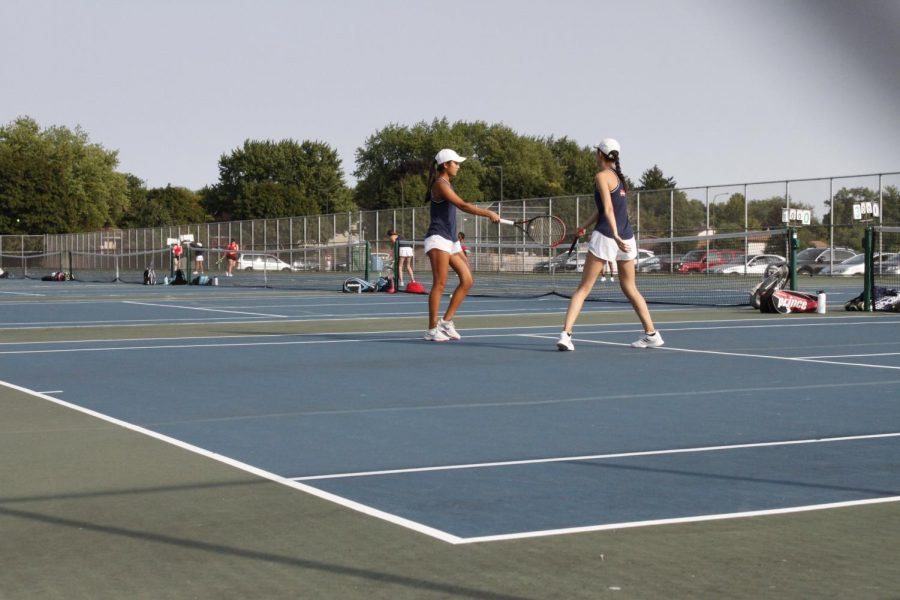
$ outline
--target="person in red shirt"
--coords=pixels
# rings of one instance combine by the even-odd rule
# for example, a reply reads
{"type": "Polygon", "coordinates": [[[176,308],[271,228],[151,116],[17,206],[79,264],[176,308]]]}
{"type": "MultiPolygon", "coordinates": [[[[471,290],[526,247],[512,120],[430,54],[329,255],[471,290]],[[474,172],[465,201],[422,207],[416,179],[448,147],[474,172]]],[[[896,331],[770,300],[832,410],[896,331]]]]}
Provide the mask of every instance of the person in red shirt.
{"type": "Polygon", "coordinates": [[[236,241],[233,238],[227,248],[228,252],[226,254],[227,265],[225,274],[228,278],[233,276],[233,271],[238,259],[238,253],[239,247],[236,241]]]}
{"type": "Polygon", "coordinates": [[[183,251],[181,243],[174,245],[172,250],[173,254],[174,262],[174,270],[177,270],[181,268],[180,260],[182,256],[183,251]]]}

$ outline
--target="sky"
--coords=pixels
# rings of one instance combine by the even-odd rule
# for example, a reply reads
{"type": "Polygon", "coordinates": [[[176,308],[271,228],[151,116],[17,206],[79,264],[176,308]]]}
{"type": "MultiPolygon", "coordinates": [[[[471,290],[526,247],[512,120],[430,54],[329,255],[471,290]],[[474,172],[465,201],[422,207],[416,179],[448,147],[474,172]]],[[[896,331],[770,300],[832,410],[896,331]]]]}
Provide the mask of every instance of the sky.
{"type": "Polygon", "coordinates": [[[570,139],[585,147],[611,136],[622,142],[622,170],[634,180],[655,164],[684,187],[900,171],[900,0],[458,0],[448,3],[401,0],[0,0],[0,124],[28,115],[42,126],[81,127],[94,143],[118,152],[119,170],[137,175],[150,187],[181,186],[196,189],[218,182],[218,160],[249,140],[323,141],[338,152],[348,184],[354,185],[355,153],[370,137],[389,124],[412,125],[437,118],[505,124],[519,134],[570,139]]]}

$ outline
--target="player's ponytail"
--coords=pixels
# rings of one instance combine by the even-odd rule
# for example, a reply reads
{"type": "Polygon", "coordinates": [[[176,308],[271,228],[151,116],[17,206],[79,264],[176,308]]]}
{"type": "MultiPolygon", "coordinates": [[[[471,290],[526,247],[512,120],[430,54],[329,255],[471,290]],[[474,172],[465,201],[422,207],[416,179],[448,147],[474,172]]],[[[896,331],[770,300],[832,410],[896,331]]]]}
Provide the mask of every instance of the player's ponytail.
{"type": "Polygon", "coordinates": [[[619,177],[619,179],[622,183],[622,188],[627,194],[628,190],[628,186],[625,183],[625,177],[622,173],[622,166],[619,162],[619,150],[610,150],[609,154],[602,152],[603,156],[617,164],[615,169],[613,169],[619,177]]]}
{"type": "Polygon", "coordinates": [[[433,160],[430,167],[429,171],[428,182],[426,189],[425,196],[425,201],[427,202],[431,200],[431,191],[433,186],[437,179],[437,164],[436,160],[433,160]]]}
{"type": "Polygon", "coordinates": [[[628,191],[626,181],[621,169],[619,155],[618,151],[613,150],[610,157],[614,160],[615,164],[615,171],[620,180],[623,190],[627,193],[628,191]]]}

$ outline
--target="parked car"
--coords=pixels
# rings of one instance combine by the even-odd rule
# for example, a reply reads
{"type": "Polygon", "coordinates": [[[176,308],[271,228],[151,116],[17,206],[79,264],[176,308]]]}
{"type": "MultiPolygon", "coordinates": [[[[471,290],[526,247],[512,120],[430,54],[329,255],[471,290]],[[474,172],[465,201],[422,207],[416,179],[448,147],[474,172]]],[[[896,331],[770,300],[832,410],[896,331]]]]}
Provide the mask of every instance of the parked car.
{"type": "Polygon", "coordinates": [[[289,271],[296,270],[292,266],[273,255],[261,253],[241,253],[238,258],[237,267],[240,270],[257,271],[289,271]]]}
{"type": "Polygon", "coordinates": [[[807,248],[803,250],[796,255],[796,270],[798,274],[807,275],[811,276],[817,274],[825,267],[832,263],[837,264],[842,262],[857,255],[856,251],[848,248],[839,247],[834,249],[828,248],[807,248]]]}
{"type": "Polygon", "coordinates": [[[733,261],[742,254],[739,250],[703,250],[697,249],[689,252],[682,257],[675,270],[680,273],[703,272],[707,272],[713,267],[733,261]]]}
{"type": "Polygon", "coordinates": [[[573,271],[582,272],[586,258],[587,250],[577,250],[570,255],[565,251],[560,253],[548,261],[540,262],[534,266],[533,271],[538,272],[573,271]]]}
{"type": "Polygon", "coordinates": [[[662,265],[659,257],[654,255],[643,260],[639,260],[636,266],[636,271],[643,273],[658,272],[662,270],[662,265]]]}
{"type": "Polygon", "coordinates": [[[653,251],[645,249],[638,249],[638,255],[636,261],[636,270],[639,272],[654,272],[660,270],[660,262],[653,251]]]}
{"type": "Polygon", "coordinates": [[[888,257],[877,265],[876,273],[882,275],[900,275],[900,253],[895,253],[892,257],[888,257]]]}
{"type": "Polygon", "coordinates": [[[771,254],[749,254],[739,256],[736,260],[708,269],[711,273],[734,274],[765,274],[770,265],[784,264],[787,260],[782,256],[771,254]]]}
{"type": "MultiPolygon", "coordinates": [[[[822,275],[844,276],[861,275],[865,273],[865,254],[859,254],[833,266],[825,265],[818,273],[822,275]]],[[[873,257],[876,272],[883,272],[881,266],[885,264],[891,264],[897,257],[897,253],[876,253],[873,257]]]]}
{"type": "Polygon", "coordinates": [[[680,261],[682,255],[662,254],[656,253],[655,257],[659,262],[659,269],[661,272],[670,273],[675,272],[680,261]]]}
{"type": "Polygon", "coordinates": [[[319,263],[314,260],[308,259],[306,260],[294,260],[291,264],[292,270],[299,271],[316,271],[320,269],[319,263]]]}

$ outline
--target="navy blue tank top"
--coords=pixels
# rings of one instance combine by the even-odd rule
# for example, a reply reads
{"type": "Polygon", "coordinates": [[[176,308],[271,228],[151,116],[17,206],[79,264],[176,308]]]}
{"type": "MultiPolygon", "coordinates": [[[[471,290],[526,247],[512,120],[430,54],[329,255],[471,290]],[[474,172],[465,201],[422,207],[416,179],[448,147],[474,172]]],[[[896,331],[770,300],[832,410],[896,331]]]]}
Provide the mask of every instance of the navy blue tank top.
{"type": "MultiPolygon", "coordinates": [[[[430,189],[429,189],[431,222],[427,231],[426,236],[438,235],[453,242],[457,242],[457,229],[456,206],[450,202],[443,198],[436,198],[430,189]]],[[[452,184],[445,180],[442,185],[446,184],[452,189],[452,184]]]]}
{"type": "MultiPolygon", "coordinates": [[[[619,180],[617,185],[610,193],[611,199],[619,237],[626,240],[635,236],[629,221],[627,212],[626,193],[623,187],[621,180],[619,180]]],[[[613,234],[611,224],[607,221],[603,207],[600,191],[595,189],[594,194],[594,198],[599,216],[595,230],[607,237],[612,238],[613,234]]]]}

